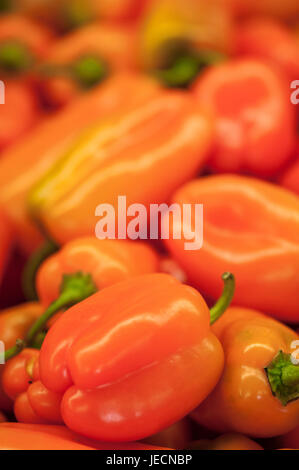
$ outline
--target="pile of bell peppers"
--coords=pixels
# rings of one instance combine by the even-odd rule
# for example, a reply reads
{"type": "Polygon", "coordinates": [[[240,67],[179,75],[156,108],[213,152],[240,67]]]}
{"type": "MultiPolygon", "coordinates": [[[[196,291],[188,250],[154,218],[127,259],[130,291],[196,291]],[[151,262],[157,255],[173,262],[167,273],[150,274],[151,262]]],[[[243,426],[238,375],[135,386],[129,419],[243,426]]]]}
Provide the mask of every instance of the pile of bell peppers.
{"type": "Polygon", "coordinates": [[[48,0],[5,0],[0,7],[0,308],[0,450],[230,450],[299,449],[299,104],[292,97],[299,80],[299,5],[297,0],[48,0]],[[194,249],[185,248],[199,229],[197,217],[185,217],[187,208],[202,207],[201,244],[194,249]],[[115,230],[99,237],[96,223],[112,206],[115,230]],[[141,206],[147,216],[134,224],[136,237],[129,236],[129,227],[141,206]],[[119,198],[125,198],[130,215],[118,211],[119,198]],[[152,236],[152,207],[161,208],[152,236]]]}

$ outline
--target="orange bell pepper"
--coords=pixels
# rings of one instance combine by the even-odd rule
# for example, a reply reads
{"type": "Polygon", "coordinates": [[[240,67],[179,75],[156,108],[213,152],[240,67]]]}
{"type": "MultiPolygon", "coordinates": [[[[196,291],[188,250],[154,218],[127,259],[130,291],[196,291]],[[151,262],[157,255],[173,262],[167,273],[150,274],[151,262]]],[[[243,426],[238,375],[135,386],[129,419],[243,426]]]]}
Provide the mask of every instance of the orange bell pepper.
{"type": "Polygon", "coordinates": [[[17,145],[3,153],[0,162],[0,203],[14,223],[17,234],[18,244],[25,252],[30,252],[36,248],[41,240],[41,236],[28,216],[27,207],[27,197],[32,186],[53,164],[69,146],[78,133],[98,120],[128,106],[132,106],[145,101],[158,92],[159,88],[155,81],[148,78],[133,74],[117,74],[98,87],[76,100],[67,107],[41,123],[17,145]]]}
{"type": "MultiPolygon", "coordinates": [[[[42,313],[42,307],[37,303],[28,303],[2,311],[0,317],[0,339],[4,344],[6,349],[13,347],[18,339],[23,338],[33,323],[42,313]]],[[[12,404],[3,390],[2,385],[2,376],[4,369],[4,365],[0,365],[0,409],[6,411],[10,411],[12,404]]]]}
{"type": "Polygon", "coordinates": [[[38,334],[42,329],[46,329],[53,324],[52,317],[58,313],[80,302],[100,289],[110,286],[123,280],[143,274],[156,272],[158,268],[158,258],[153,250],[145,244],[123,240],[98,240],[94,237],[75,240],[67,244],[57,253],[47,259],[42,265],[37,275],[37,283],[38,297],[47,310],[31,326],[25,337],[18,337],[23,341],[5,351],[5,356],[7,360],[19,352],[21,348],[34,345],[38,334]]]}
{"type": "Polygon", "coordinates": [[[131,27],[119,26],[99,23],[87,26],[67,35],[56,41],[50,49],[40,69],[41,85],[47,101],[56,106],[65,105],[81,93],[95,86],[107,78],[109,74],[123,70],[136,68],[135,34],[131,27]]]}
{"type": "Polygon", "coordinates": [[[36,425],[16,423],[2,423],[0,426],[0,450],[152,450],[150,451],[161,449],[161,448],[138,443],[129,443],[123,444],[119,443],[111,444],[96,442],[83,439],[63,426],[48,425],[36,425]]]}
{"type": "Polygon", "coordinates": [[[100,290],[107,287],[129,278],[148,273],[158,271],[158,258],[154,251],[149,246],[142,243],[120,240],[98,240],[93,237],[89,238],[77,239],[65,245],[60,251],[49,258],[43,263],[38,272],[36,280],[38,296],[43,306],[47,308],[50,304],[58,299],[62,281],[64,276],[69,276],[76,275],[80,272],[90,275],[97,289],[100,290]]]}
{"type": "Polygon", "coordinates": [[[102,121],[89,132],[85,133],[68,153],[62,154],[62,158],[38,184],[34,187],[29,199],[28,208],[33,217],[56,242],[63,244],[70,240],[83,236],[94,236],[97,219],[94,212],[100,203],[111,204],[115,211],[116,221],[118,210],[118,195],[126,196],[127,207],[134,203],[143,204],[148,210],[150,203],[159,203],[167,201],[174,190],[199,171],[205,160],[212,141],[212,121],[200,108],[195,105],[191,95],[186,93],[161,90],[156,96],[149,99],[131,111],[123,111],[111,118],[102,121]]]}
{"type": "Polygon", "coordinates": [[[62,396],[47,390],[39,380],[39,372],[38,365],[39,351],[35,349],[28,349],[23,350],[20,354],[8,361],[5,365],[2,376],[2,386],[5,393],[10,399],[14,401],[14,415],[19,422],[30,424],[63,424],[60,409],[62,396]]]}
{"type": "Polygon", "coordinates": [[[258,176],[270,176],[275,174],[285,166],[290,158],[295,147],[296,138],[295,125],[295,109],[290,100],[290,92],[283,77],[269,65],[255,59],[246,58],[230,61],[210,68],[195,82],[193,90],[196,98],[201,105],[205,107],[216,117],[216,137],[209,164],[214,170],[222,172],[237,172],[246,171],[258,176]]]}
{"type": "Polygon", "coordinates": [[[191,450],[263,450],[263,448],[258,444],[244,435],[233,433],[228,433],[230,434],[225,434],[213,440],[202,440],[193,442],[187,447],[191,450]]]}
{"type": "Polygon", "coordinates": [[[220,341],[224,349],[225,357],[225,367],[221,379],[209,397],[192,413],[192,417],[199,423],[218,432],[237,432],[256,437],[271,437],[280,435],[292,430],[298,425],[299,407],[299,366],[292,363],[292,354],[297,351],[293,347],[299,336],[293,331],[284,325],[256,311],[235,307],[228,309],[212,328],[213,332],[220,341]]]}
{"type": "Polygon", "coordinates": [[[143,440],[143,442],[151,445],[160,446],[176,449],[185,449],[192,438],[192,424],[190,418],[185,418],[179,421],[157,433],[143,440]]]}
{"type": "Polygon", "coordinates": [[[226,308],[230,301],[233,291],[233,277],[227,273],[224,277],[225,285],[223,296],[210,313],[204,300],[198,292],[165,274],[149,274],[125,281],[106,288],[70,309],[56,321],[47,334],[40,353],[39,368],[41,380],[47,389],[63,395],[61,409],[63,420],[69,428],[90,438],[112,441],[127,441],[144,438],[157,432],[185,416],[210,393],[221,375],[223,363],[222,350],[218,341],[210,331],[210,326],[226,308]],[[196,375],[195,370],[201,371],[196,375]]]}
{"type": "Polygon", "coordinates": [[[288,86],[292,81],[297,79],[299,75],[299,50],[294,33],[280,22],[273,19],[266,18],[253,18],[241,23],[236,32],[236,54],[246,55],[260,59],[273,64],[283,71],[288,81],[288,86]]]}
{"type": "MultiPolygon", "coordinates": [[[[165,242],[171,253],[186,273],[191,283],[213,299],[220,294],[221,285],[215,277],[218,272],[228,269],[235,274],[237,282],[234,303],[241,306],[257,309],[286,322],[298,324],[299,316],[298,304],[299,274],[299,198],[278,186],[252,178],[233,175],[216,175],[194,180],[181,188],[172,196],[172,202],[183,204],[201,203],[204,207],[203,247],[196,251],[185,251],[184,246],[184,236],[181,240],[173,239],[172,234],[165,242]]],[[[186,230],[191,229],[185,226],[186,230]]]]}

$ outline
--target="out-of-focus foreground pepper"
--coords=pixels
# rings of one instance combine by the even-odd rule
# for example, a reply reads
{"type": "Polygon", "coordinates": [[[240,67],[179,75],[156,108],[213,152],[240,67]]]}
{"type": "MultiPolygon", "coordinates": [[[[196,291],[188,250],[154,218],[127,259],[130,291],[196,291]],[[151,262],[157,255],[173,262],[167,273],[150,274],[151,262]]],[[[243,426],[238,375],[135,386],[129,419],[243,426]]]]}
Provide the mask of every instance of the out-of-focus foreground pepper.
{"type": "Polygon", "coordinates": [[[299,73],[299,48],[294,33],[289,29],[284,24],[274,20],[262,18],[254,18],[241,23],[237,30],[236,37],[236,52],[241,55],[246,55],[264,60],[277,66],[284,72],[288,81],[288,86],[291,81],[298,79],[299,73]]]}
{"type": "Polygon", "coordinates": [[[136,442],[123,444],[121,443],[110,444],[97,442],[82,438],[63,426],[35,425],[16,423],[2,423],[0,426],[0,449],[3,450],[152,450],[164,449],[160,447],[156,447],[136,442]]]}
{"type": "MultiPolygon", "coordinates": [[[[2,311],[0,317],[0,339],[4,344],[6,349],[13,347],[18,339],[22,339],[26,334],[30,327],[34,322],[42,313],[42,307],[37,303],[28,303],[2,311]]],[[[7,396],[3,391],[1,381],[4,368],[4,365],[0,365],[0,409],[6,411],[11,411],[12,403],[7,396]]]]}
{"type": "Polygon", "coordinates": [[[48,102],[55,105],[64,105],[82,92],[90,89],[98,84],[110,74],[124,70],[136,68],[137,59],[136,44],[136,35],[133,29],[125,26],[102,24],[91,24],[62,38],[53,45],[40,69],[40,75],[43,91],[48,102]]]}
{"type": "Polygon", "coordinates": [[[140,57],[145,67],[150,70],[156,70],[157,76],[168,85],[175,86],[189,85],[203,67],[217,61],[219,55],[214,52],[229,52],[232,45],[232,22],[228,11],[221,6],[217,0],[204,0],[200,2],[196,0],[154,0],[145,15],[140,36],[140,57]]]}
{"type": "Polygon", "coordinates": [[[194,86],[194,93],[199,103],[216,116],[216,136],[214,146],[209,164],[216,171],[235,172],[246,171],[258,176],[270,176],[283,169],[294,151],[296,139],[295,126],[295,108],[290,101],[290,92],[283,79],[276,70],[271,68],[268,64],[252,59],[245,58],[231,61],[208,69],[198,80],[194,86]]]}
{"type": "MultiPolygon", "coordinates": [[[[286,322],[298,324],[299,316],[298,304],[299,274],[299,198],[288,191],[275,185],[255,179],[233,175],[220,175],[202,178],[188,183],[174,194],[172,202],[183,204],[203,204],[204,215],[203,234],[203,247],[197,251],[188,251],[184,249],[184,235],[181,240],[173,239],[172,234],[165,242],[173,256],[183,268],[192,284],[210,297],[215,298],[220,294],[221,286],[217,279],[217,273],[227,269],[235,274],[237,282],[234,303],[245,307],[254,308],[286,322]]],[[[184,228],[186,233],[193,229],[185,224],[184,228]]]]}
{"type": "Polygon", "coordinates": [[[196,441],[192,443],[187,447],[191,450],[263,450],[263,448],[258,444],[244,435],[233,433],[225,434],[213,440],[204,440],[196,441]]]}
{"type": "Polygon", "coordinates": [[[228,309],[212,328],[222,345],[225,353],[225,368],[221,379],[211,394],[191,415],[196,421],[210,429],[221,432],[237,432],[256,437],[271,437],[280,435],[292,430],[298,425],[299,413],[299,374],[298,357],[294,355],[297,365],[293,364],[292,359],[297,347],[299,336],[293,331],[284,325],[255,311],[236,307],[228,309]]]}
{"type": "Polygon", "coordinates": [[[5,104],[1,104],[0,109],[0,151],[15,142],[32,128],[37,123],[41,116],[41,106],[33,88],[30,78],[32,78],[32,69],[36,62],[44,56],[48,48],[51,41],[51,33],[43,27],[25,18],[13,15],[9,15],[0,18],[0,75],[5,85],[4,96],[5,104]]]}
{"type": "Polygon", "coordinates": [[[47,334],[40,353],[39,368],[41,380],[45,387],[53,392],[63,395],[61,410],[63,419],[69,428],[87,437],[110,441],[126,441],[144,438],[157,432],[182,418],[206,397],[216,384],[222,371],[223,357],[220,344],[210,330],[210,326],[226,308],[230,301],[233,291],[233,277],[227,274],[223,277],[225,284],[223,296],[210,312],[205,302],[199,293],[190,287],[181,284],[170,276],[163,274],[148,274],[109,287],[94,295],[69,310],[58,319],[47,334]]]}
{"type": "Polygon", "coordinates": [[[3,207],[15,226],[19,246],[26,252],[30,252],[36,248],[42,239],[28,215],[27,208],[27,199],[29,191],[34,183],[56,162],[71,144],[78,133],[98,120],[117,111],[141,103],[148,102],[153,95],[161,92],[156,82],[148,78],[133,74],[118,74],[72,103],[67,107],[44,121],[18,144],[4,152],[0,161],[0,203],[3,207]]]}
{"type": "MultiPolygon", "coordinates": [[[[126,196],[126,206],[137,203],[149,208],[149,204],[160,203],[168,200],[174,190],[199,171],[205,160],[212,141],[212,120],[194,102],[192,96],[186,93],[161,90],[161,92],[129,112],[127,110],[105,120],[83,135],[70,151],[63,155],[61,159],[32,191],[28,206],[33,218],[46,230],[54,240],[62,244],[77,237],[94,235],[97,222],[101,223],[95,215],[103,217],[104,213],[97,213],[96,208],[101,204],[110,204],[115,209],[116,231],[118,222],[118,195],[126,196]]],[[[126,214],[126,209],[121,210],[126,214]]]]}

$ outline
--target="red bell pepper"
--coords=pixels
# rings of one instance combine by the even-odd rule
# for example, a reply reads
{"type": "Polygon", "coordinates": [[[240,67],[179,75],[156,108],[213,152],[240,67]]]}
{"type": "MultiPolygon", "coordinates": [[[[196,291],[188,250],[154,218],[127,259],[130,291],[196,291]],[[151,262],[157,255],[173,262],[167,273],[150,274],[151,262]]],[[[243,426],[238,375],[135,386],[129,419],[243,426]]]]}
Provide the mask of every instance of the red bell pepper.
{"type": "Polygon", "coordinates": [[[9,221],[1,209],[0,210],[0,284],[1,284],[3,276],[11,251],[14,239],[13,236],[13,230],[11,225],[9,221]]]}
{"type": "Polygon", "coordinates": [[[159,431],[183,417],[206,397],[218,381],[223,365],[223,354],[219,343],[211,333],[209,324],[217,319],[230,302],[233,291],[233,276],[225,274],[225,285],[223,297],[210,312],[200,294],[191,288],[180,283],[166,274],[150,274],[113,285],[103,290],[70,309],[58,319],[47,334],[40,353],[39,368],[41,381],[48,390],[63,395],[61,410],[63,420],[69,428],[90,438],[112,441],[127,441],[144,438],[159,431]]]}
{"type": "Polygon", "coordinates": [[[291,156],[295,146],[295,107],[291,104],[289,89],[285,85],[285,81],[268,65],[256,60],[246,59],[240,59],[231,61],[209,68],[198,80],[194,86],[194,93],[199,103],[208,109],[216,118],[216,138],[210,161],[210,165],[214,170],[222,172],[237,172],[246,171],[258,176],[269,176],[273,175],[285,166],[291,156]]]}

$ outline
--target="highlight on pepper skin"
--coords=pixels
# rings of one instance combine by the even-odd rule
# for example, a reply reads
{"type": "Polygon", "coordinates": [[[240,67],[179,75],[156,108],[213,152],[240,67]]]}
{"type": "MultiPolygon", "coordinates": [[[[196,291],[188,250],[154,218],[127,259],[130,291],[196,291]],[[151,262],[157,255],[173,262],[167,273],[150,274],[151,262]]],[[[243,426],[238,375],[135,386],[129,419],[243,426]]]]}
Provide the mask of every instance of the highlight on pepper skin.
{"type": "Polygon", "coordinates": [[[160,465],[198,464],[201,451],[226,451],[299,450],[299,0],[0,0],[0,450],[98,450],[99,464],[160,465]],[[125,462],[121,450],[135,452],[125,462]]]}

